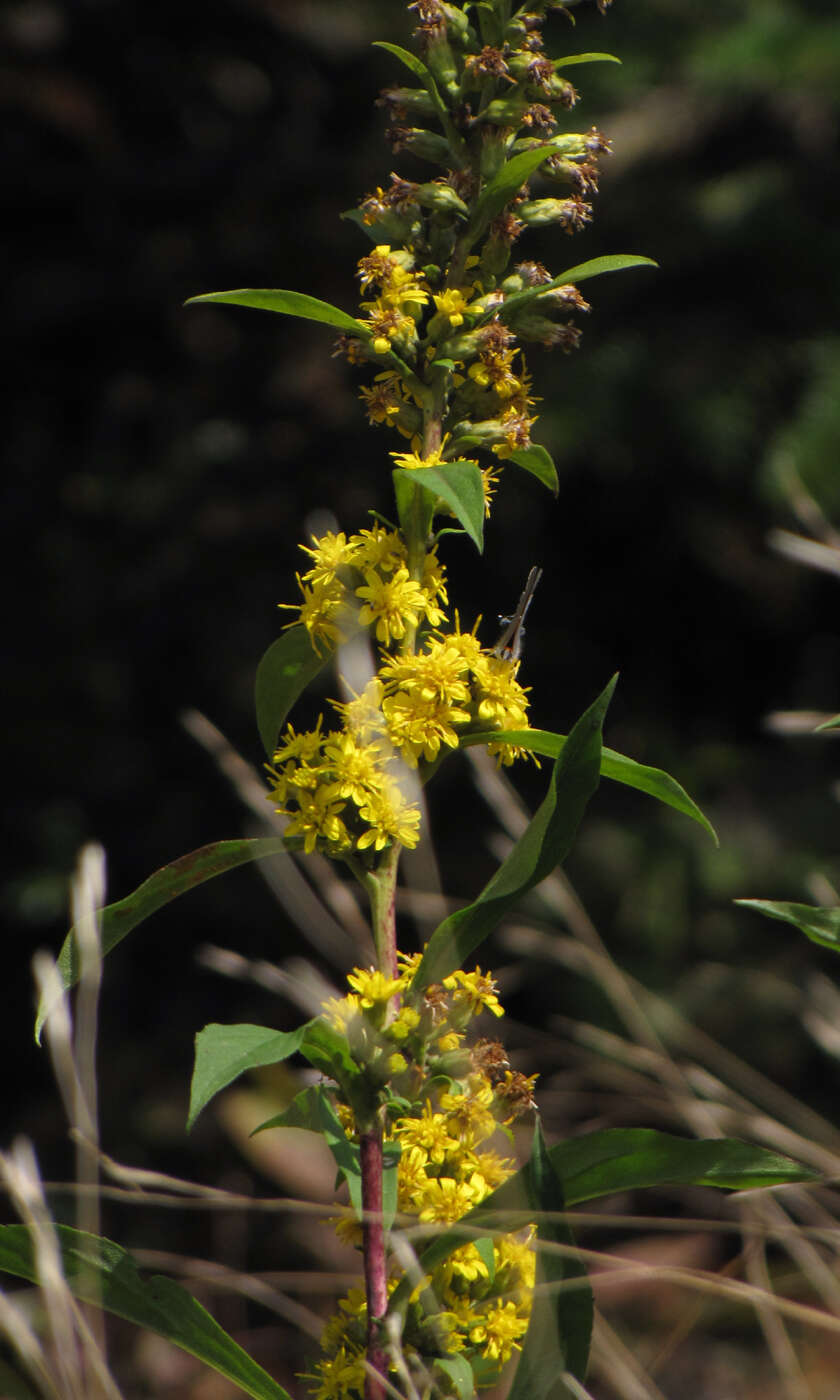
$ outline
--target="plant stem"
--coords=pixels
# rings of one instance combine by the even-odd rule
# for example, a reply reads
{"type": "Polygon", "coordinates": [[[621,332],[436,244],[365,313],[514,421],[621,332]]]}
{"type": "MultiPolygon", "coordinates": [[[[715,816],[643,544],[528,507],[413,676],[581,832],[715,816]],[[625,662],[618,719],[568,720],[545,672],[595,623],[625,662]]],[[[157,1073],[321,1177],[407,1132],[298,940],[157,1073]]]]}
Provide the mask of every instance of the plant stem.
{"type": "Polygon", "coordinates": [[[395,841],[385,852],[377,869],[366,876],[365,884],[370,898],[372,924],[378,967],[384,976],[394,979],[398,975],[395,908],[395,892],[399,857],[402,847],[395,841]]]}
{"type": "Polygon", "coordinates": [[[377,1126],[360,1137],[360,1159],[363,1217],[362,1226],[364,1267],[368,1320],[367,1343],[367,1360],[370,1367],[365,1383],[365,1400],[385,1400],[385,1387],[377,1377],[387,1377],[387,1359],[381,1336],[382,1322],[387,1311],[387,1283],[385,1237],[382,1215],[383,1205],[383,1161],[381,1128],[377,1126]]]}

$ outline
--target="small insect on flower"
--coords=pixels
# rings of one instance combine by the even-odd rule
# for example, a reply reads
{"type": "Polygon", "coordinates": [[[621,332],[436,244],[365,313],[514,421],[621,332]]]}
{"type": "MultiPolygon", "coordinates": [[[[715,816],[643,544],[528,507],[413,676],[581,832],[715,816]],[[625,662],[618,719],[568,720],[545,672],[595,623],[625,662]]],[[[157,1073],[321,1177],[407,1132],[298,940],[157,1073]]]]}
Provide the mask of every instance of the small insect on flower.
{"type": "Polygon", "coordinates": [[[525,634],[524,619],[542,574],[542,569],[534,565],[530,570],[525,587],[520,597],[515,613],[511,616],[499,616],[499,624],[503,629],[493,649],[496,656],[515,661],[521,657],[525,634]]]}

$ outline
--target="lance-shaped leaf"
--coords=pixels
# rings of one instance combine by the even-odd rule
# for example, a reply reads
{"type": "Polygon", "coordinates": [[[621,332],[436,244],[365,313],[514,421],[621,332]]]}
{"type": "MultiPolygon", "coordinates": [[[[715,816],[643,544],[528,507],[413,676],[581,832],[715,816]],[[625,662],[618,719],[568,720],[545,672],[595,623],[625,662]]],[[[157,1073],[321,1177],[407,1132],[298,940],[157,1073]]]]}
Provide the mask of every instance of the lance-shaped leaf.
{"type": "Polygon", "coordinates": [[[536,1222],[537,1258],[534,1298],[528,1326],[508,1400],[560,1400],[571,1395],[562,1378],[564,1371],[583,1381],[588,1360],[593,1320],[593,1299],[582,1262],[572,1253],[540,1249],[540,1243],[574,1246],[572,1232],[561,1216],[565,1208],[563,1184],[547,1149],[538,1119],[536,1124],[529,1169],[523,1185],[536,1222]]]}
{"type": "Polygon", "coordinates": [[[514,450],[505,461],[509,460],[533,475],[555,495],[557,495],[559,486],[556,468],[553,459],[547,450],[541,445],[532,443],[526,448],[514,450]]]}
{"type": "Polygon", "coordinates": [[[644,266],[658,267],[654,259],[640,255],[604,255],[567,269],[549,282],[524,289],[506,296],[501,305],[489,308],[477,324],[482,324],[496,316],[503,320],[509,320],[516,312],[526,307],[538,297],[558,287],[575,284],[603,274],[644,266]]]}
{"type": "MultiPolygon", "coordinates": [[[[702,1185],[731,1190],[743,1190],[814,1181],[820,1174],[778,1153],[734,1139],[685,1139],[653,1129],[607,1129],[565,1141],[549,1149],[549,1158],[562,1183],[566,1209],[614,1194],[640,1188],[702,1185]]],[[[464,1242],[485,1234],[497,1236],[522,1227],[529,1222],[529,1201],[531,1163],[527,1163],[484,1201],[426,1247],[419,1256],[419,1267],[428,1274],[464,1242]]],[[[395,1307],[401,1304],[412,1285],[399,1285],[392,1301],[395,1307]]]]}
{"type": "Polygon", "coordinates": [[[410,469],[396,468],[393,473],[394,483],[400,520],[404,524],[412,508],[414,493],[421,489],[426,499],[426,512],[431,521],[434,501],[443,500],[461,524],[480,552],[483,552],[483,532],[485,513],[485,502],[481,472],[476,462],[463,460],[437,466],[410,469]]]}
{"type": "Polygon", "coordinates": [[[413,993],[442,980],[463,963],[521,897],[554,870],[567,856],[587,803],[597,788],[599,778],[602,724],[617,680],[616,676],[575,725],[554,766],[547,795],[512,851],[473,903],[449,916],[432,934],[412,983],[413,993]]]}
{"type": "Polygon", "coordinates": [[[462,137],[453,123],[447,108],[441,97],[433,75],[424,63],[414,54],[397,45],[383,41],[375,41],[373,46],[381,48],[399,59],[421,82],[432,100],[437,116],[445,133],[453,154],[466,163],[468,156],[462,137]]]}
{"type": "Polygon", "coordinates": [[[551,147],[546,145],[526,150],[510,158],[487,184],[477,199],[473,212],[463,239],[471,245],[482,235],[491,222],[511,200],[543,161],[553,154],[551,147]]]}
{"type": "MultiPolygon", "coordinates": [[[[642,791],[698,822],[718,845],[718,838],[711,824],[699,808],[677,781],[661,770],[644,765],[604,746],[601,751],[600,770],[602,776],[642,791]]],[[[498,742],[511,743],[540,755],[556,759],[562,751],[567,741],[565,736],[547,731],[546,730],[487,731],[464,735],[460,740],[461,747],[498,742]]]]}
{"type": "Polygon", "coordinates": [[[191,1129],[198,1115],[212,1098],[248,1070],[278,1063],[301,1049],[309,1022],[290,1032],[278,1032],[269,1028],[248,1024],[223,1025],[213,1022],[195,1036],[195,1056],[187,1128],[191,1129]]]}
{"type": "Polygon", "coordinates": [[[229,304],[269,311],[315,321],[330,325],[364,339],[369,338],[371,329],[356,318],[329,303],[303,293],[282,289],[237,289],[228,291],[203,294],[188,299],[184,305],[204,303],[229,304]]]}
{"type": "MultiPolygon", "coordinates": [[[[357,1216],[361,1218],[362,1206],[361,1167],[359,1145],[348,1139],[326,1087],[318,1085],[309,1087],[300,1092],[287,1109],[262,1123],[254,1132],[259,1132],[273,1128],[296,1127],[315,1132],[323,1136],[328,1145],[341,1175],[347,1183],[351,1204],[357,1216]]],[[[393,1222],[397,1205],[397,1168],[401,1153],[399,1143],[385,1143],[383,1151],[383,1223],[387,1229],[393,1222]]]]}
{"type": "Polygon", "coordinates": [[[265,750],[269,758],[273,758],[279,733],[291,708],[309,683],[330,660],[331,654],[320,655],[313,649],[307,629],[303,626],[295,626],[284,632],[265,652],[258,666],[255,679],[255,701],[258,730],[265,750]]]}
{"type": "Polygon", "coordinates": [[[811,906],[797,903],[749,899],[737,899],[735,903],[755,910],[767,916],[794,925],[812,941],[840,953],[840,908],[811,906]]]}
{"type": "MultiPolygon", "coordinates": [[[[214,842],[186,855],[157,871],[127,897],[104,908],[100,914],[100,949],[103,957],[130,932],[158,909],[195,887],[216,876],[243,864],[284,852],[285,846],[282,838],[262,838],[214,842]]],[[[57,960],[57,968],[62,987],[67,990],[79,980],[81,968],[75,930],[71,929],[64,941],[57,960]]],[[[35,1031],[36,1041],[40,1042],[41,1029],[52,1006],[42,999],[38,1009],[35,1031]]]]}
{"type": "MultiPolygon", "coordinates": [[[[163,1275],[142,1279],[136,1261],[128,1252],[109,1240],[60,1225],[55,1227],[66,1281],[74,1295],[165,1339],[210,1366],[255,1400],[292,1400],[287,1391],[271,1378],[218,1324],[190,1293],[163,1275]]],[[[29,1231],[22,1225],[0,1225],[0,1270],[38,1284],[38,1272],[29,1231]]]]}
{"type": "Polygon", "coordinates": [[[607,61],[621,65],[621,60],[613,54],[598,52],[589,52],[563,57],[552,62],[555,69],[560,69],[581,64],[607,61]]]}

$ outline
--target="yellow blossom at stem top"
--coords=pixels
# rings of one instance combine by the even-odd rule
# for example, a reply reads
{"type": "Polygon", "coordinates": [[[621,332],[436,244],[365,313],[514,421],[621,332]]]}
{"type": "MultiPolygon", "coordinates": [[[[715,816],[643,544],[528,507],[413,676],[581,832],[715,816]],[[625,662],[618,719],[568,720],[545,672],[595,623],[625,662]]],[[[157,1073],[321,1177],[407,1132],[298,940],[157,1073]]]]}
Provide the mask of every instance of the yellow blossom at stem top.
{"type": "Polygon", "coordinates": [[[408,569],[403,566],[396,570],[390,578],[384,579],[371,571],[366,573],[364,584],[356,588],[355,593],[364,602],[359,614],[359,623],[364,626],[374,625],[377,639],[388,646],[392,639],[401,639],[409,626],[417,627],[421,618],[426,613],[426,599],[422,589],[409,575],[408,569]]]}

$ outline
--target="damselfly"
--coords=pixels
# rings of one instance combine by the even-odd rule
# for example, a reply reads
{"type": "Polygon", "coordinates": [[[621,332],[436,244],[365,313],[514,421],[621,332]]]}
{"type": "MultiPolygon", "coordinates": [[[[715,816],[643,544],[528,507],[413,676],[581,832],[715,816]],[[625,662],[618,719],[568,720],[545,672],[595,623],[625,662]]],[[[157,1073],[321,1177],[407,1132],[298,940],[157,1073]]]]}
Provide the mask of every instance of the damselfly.
{"type": "Polygon", "coordinates": [[[512,660],[518,660],[522,653],[525,633],[524,620],[543,570],[535,565],[530,571],[515,612],[511,617],[499,616],[499,624],[503,629],[493,649],[497,656],[512,660]]]}

